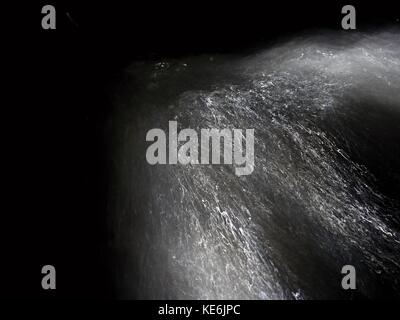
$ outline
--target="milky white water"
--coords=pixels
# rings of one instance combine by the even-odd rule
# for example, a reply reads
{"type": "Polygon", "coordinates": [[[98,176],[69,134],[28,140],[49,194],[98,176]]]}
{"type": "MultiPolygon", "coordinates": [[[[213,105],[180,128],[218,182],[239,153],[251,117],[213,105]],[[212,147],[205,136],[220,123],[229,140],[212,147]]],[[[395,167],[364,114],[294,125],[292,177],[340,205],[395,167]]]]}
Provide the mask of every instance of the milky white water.
{"type": "Polygon", "coordinates": [[[355,265],[357,272],[357,297],[400,296],[400,243],[399,222],[400,158],[400,35],[398,28],[373,34],[350,33],[309,35],[282,42],[245,56],[205,55],[178,60],[136,63],[127,70],[115,100],[116,112],[109,125],[112,187],[110,194],[111,244],[115,257],[116,286],[120,297],[168,299],[283,299],[346,298],[351,296],[341,288],[341,267],[346,264],[355,265]],[[238,177],[231,165],[166,165],[150,166],[146,161],[146,132],[154,127],[167,130],[169,119],[178,121],[179,129],[188,128],[251,128],[255,129],[255,169],[251,175],[238,177]]]}

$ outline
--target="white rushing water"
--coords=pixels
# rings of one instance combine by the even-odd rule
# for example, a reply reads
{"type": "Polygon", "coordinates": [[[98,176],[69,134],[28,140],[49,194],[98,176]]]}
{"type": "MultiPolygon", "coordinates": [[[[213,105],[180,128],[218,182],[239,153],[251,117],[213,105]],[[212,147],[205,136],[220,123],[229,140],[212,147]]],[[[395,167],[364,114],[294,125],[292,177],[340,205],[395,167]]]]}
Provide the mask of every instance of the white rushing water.
{"type": "Polygon", "coordinates": [[[363,297],[375,297],[383,292],[390,296],[400,296],[400,267],[399,200],[392,186],[399,186],[400,144],[400,31],[395,29],[373,34],[330,33],[299,37],[246,56],[201,56],[151,63],[134,64],[127,70],[123,93],[115,99],[116,112],[110,125],[112,151],[111,156],[113,184],[110,199],[112,246],[116,256],[116,284],[121,297],[195,299],[289,299],[344,298],[349,296],[340,287],[342,265],[349,264],[356,266],[358,294],[363,297]],[[146,148],[145,134],[152,128],[167,128],[169,120],[176,120],[181,128],[255,128],[255,167],[252,175],[237,177],[232,166],[220,165],[148,165],[145,158],[146,148]],[[392,192],[379,187],[380,173],[394,171],[384,176],[392,192]]]}

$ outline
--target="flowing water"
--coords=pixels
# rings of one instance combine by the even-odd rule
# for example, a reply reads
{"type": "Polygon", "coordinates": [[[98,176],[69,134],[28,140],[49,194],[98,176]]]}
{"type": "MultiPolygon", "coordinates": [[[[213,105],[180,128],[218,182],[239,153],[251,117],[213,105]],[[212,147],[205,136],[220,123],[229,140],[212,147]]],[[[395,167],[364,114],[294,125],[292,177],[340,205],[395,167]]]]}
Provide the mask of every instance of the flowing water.
{"type": "Polygon", "coordinates": [[[392,29],[371,34],[353,33],[326,33],[298,36],[246,55],[201,55],[172,60],[135,63],[127,69],[114,96],[115,111],[110,120],[107,133],[110,143],[110,169],[112,181],[109,200],[111,249],[114,255],[113,271],[118,295],[124,298],[176,299],[310,299],[400,297],[400,30],[392,29]],[[179,129],[226,128],[255,129],[255,166],[252,174],[238,177],[231,165],[149,165],[146,161],[146,132],[153,128],[163,128],[167,133],[169,120],[177,120],[179,129]],[[357,290],[350,293],[341,288],[341,267],[348,264],[354,265],[357,272],[357,290]]]}

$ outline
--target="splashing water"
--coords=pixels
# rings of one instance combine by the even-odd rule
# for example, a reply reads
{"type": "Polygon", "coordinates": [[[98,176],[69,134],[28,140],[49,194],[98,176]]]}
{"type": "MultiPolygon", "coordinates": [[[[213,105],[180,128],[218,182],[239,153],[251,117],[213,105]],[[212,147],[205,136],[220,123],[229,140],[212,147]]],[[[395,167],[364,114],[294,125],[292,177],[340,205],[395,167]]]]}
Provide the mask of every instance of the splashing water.
{"type": "Polygon", "coordinates": [[[112,188],[110,194],[111,241],[115,258],[116,286],[120,297],[162,299],[305,299],[346,298],[350,295],[340,287],[342,265],[353,264],[357,271],[357,297],[400,297],[400,239],[399,228],[400,200],[400,42],[400,30],[389,30],[374,34],[325,34],[300,37],[248,56],[201,56],[155,63],[136,63],[127,70],[115,102],[116,110],[110,122],[110,162],[112,166],[112,188]],[[151,128],[167,128],[168,120],[177,120],[181,128],[255,128],[255,169],[251,175],[238,177],[230,165],[148,165],[145,156],[147,145],[145,135],[151,128]]]}

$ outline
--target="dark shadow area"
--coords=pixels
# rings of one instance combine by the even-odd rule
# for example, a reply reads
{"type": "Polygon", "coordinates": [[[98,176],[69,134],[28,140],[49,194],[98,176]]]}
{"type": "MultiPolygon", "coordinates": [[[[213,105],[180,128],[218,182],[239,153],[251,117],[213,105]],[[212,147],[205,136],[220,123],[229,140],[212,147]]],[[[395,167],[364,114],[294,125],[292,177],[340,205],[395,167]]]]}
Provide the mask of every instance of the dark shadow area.
{"type": "Polygon", "coordinates": [[[333,139],[337,142],[338,146],[350,156],[351,160],[365,168],[366,172],[365,176],[372,189],[385,196],[386,212],[382,212],[382,215],[389,224],[397,230],[400,230],[400,196],[399,192],[400,188],[400,106],[392,102],[381,101],[377,98],[363,97],[349,97],[347,105],[339,106],[343,112],[335,114],[332,118],[327,121],[326,125],[333,139]]]}

